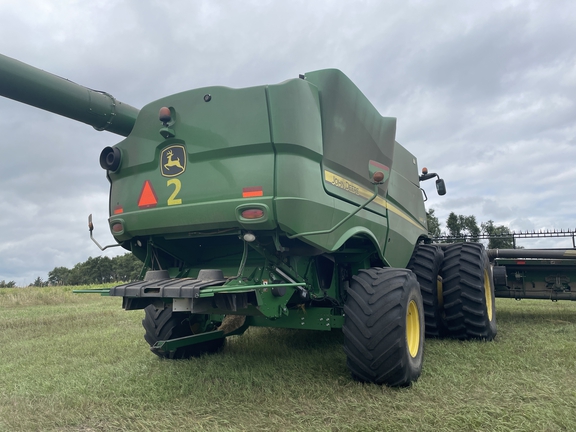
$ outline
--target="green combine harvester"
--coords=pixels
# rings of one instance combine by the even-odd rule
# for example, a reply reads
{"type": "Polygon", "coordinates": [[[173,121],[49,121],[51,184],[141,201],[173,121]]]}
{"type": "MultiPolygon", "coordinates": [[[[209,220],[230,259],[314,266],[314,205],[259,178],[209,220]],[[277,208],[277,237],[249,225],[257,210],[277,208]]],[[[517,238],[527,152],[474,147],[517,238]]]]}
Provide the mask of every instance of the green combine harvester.
{"type": "Polygon", "coordinates": [[[109,228],[118,245],[138,256],[147,270],[142,280],[115,287],[102,293],[121,298],[124,310],[144,309],[145,338],[154,354],[164,358],[181,359],[221,350],[227,336],[240,335],[252,326],[328,331],[342,329],[347,363],[353,377],[359,381],[403,387],[417,380],[422,370],[424,336],[491,340],[496,335],[495,294],[490,261],[481,243],[434,245],[428,233],[421,182],[435,177],[438,194],[445,194],[444,182],[435,173],[419,172],[416,158],[395,140],[396,118],[382,117],[357,87],[339,70],[318,70],[278,84],[236,89],[216,86],[191,90],[162,98],[138,110],[103,92],[91,90],[1,55],[0,60],[0,94],[125,137],[119,143],[102,151],[99,161],[110,183],[109,228]]]}

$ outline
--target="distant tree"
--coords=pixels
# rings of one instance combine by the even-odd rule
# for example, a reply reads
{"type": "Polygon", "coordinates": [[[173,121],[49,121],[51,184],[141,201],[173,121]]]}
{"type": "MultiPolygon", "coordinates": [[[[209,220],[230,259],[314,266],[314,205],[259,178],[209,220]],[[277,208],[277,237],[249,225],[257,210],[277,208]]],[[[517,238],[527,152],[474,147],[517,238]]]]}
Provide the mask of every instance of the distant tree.
{"type": "Polygon", "coordinates": [[[10,288],[15,287],[16,284],[15,281],[11,281],[5,282],[7,281],[4,280],[0,281],[0,288],[10,288]]]}
{"type": "Polygon", "coordinates": [[[503,225],[496,226],[492,220],[488,220],[490,221],[481,224],[481,228],[483,233],[492,237],[489,239],[488,248],[491,249],[510,249],[514,248],[514,243],[512,237],[504,237],[498,238],[499,236],[503,236],[511,234],[511,230],[507,227],[503,225]]]}
{"type": "Polygon", "coordinates": [[[68,278],[67,285],[83,285],[88,284],[87,279],[82,270],[83,263],[77,263],[70,271],[68,278]]]}
{"type": "Polygon", "coordinates": [[[71,269],[64,267],[56,267],[48,273],[48,282],[52,285],[83,285],[107,283],[115,281],[120,282],[126,282],[138,280],[143,266],[142,262],[137,259],[133,254],[128,253],[113,258],[103,257],[90,257],[84,262],[78,263],[71,269]]]}
{"type": "Polygon", "coordinates": [[[69,285],[70,272],[71,272],[68,268],[64,267],[56,267],[48,273],[48,281],[50,285],[69,285]]]}
{"type": "Polygon", "coordinates": [[[426,212],[427,220],[428,230],[431,236],[436,237],[440,236],[441,234],[440,224],[439,220],[435,215],[435,210],[431,208],[426,212]]]}
{"type": "Polygon", "coordinates": [[[475,216],[471,216],[457,215],[453,212],[451,212],[446,222],[446,224],[448,231],[448,235],[454,237],[458,238],[447,242],[463,242],[468,241],[477,242],[479,241],[480,229],[477,224],[475,216]]]}
{"type": "Polygon", "coordinates": [[[94,257],[96,258],[89,257],[82,265],[82,270],[84,274],[88,284],[93,284],[106,283],[112,281],[112,266],[111,259],[105,256],[103,257],[94,257]]]}
{"type": "Polygon", "coordinates": [[[38,276],[32,284],[29,286],[40,287],[46,286],[46,283],[38,276]]]}
{"type": "Polygon", "coordinates": [[[117,281],[127,282],[131,281],[138,280],[143,266],[143,263],[139,260],[131,253],[129,253],[113,258],[113,262],[114,280],[117,281]]]}

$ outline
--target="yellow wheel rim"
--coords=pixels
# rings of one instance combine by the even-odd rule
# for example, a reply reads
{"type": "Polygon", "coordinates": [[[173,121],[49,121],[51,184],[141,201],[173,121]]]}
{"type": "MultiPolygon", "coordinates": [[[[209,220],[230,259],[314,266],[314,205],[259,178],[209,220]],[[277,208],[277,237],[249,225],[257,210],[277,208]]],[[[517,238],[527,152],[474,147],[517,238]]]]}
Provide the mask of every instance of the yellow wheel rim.
{"type": "Polygon", "coordinates": [[[441,276],[437,276],[437,292],[438,306],[442,311],[444,302],[443,301],[443,281],[441,276]]]}
{"type": "Polygon", "coordinates": [[[485,268],[484,273],[484,287],[486,303],[487,310],[489,321],[492,321],[493,317],[493,311],[492,296],[490,278],[488,271],[485,268]]]}
{"type": "Polygon", "coordinates": [[[414,300],[411,300],[408,306],[407,315],[406,331],[408,347],[411,357],[415,358],[419,352],[420,344],[420,317],[416,303],[414,300]]]}

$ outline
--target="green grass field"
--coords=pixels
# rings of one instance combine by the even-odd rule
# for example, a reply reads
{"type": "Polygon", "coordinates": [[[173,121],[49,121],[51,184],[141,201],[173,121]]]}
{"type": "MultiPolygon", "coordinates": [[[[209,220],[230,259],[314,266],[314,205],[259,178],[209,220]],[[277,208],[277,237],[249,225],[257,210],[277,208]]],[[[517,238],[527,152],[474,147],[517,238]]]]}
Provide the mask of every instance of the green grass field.
{"type": "Polygon", "coordinates": [[[230,338],[224,351],[220,354],[187,361],[165,361],[152,355],[143,339],[142,311],[122,311],[120,299],[88,294],[71,294],[72,288],[0,289],[0,431],[163,431],[184,430],[309,431],[386,431],[565,431],[576,430],[576,303],[497,299],[499,334],[494,342],[463,342],[448,340],[426,340],[423,375],[411,388],[397,389],[355,383],[350,377],[345,364],[341,332],[326,333],[277,329],[251,329],[243,336],[230,338]]]}

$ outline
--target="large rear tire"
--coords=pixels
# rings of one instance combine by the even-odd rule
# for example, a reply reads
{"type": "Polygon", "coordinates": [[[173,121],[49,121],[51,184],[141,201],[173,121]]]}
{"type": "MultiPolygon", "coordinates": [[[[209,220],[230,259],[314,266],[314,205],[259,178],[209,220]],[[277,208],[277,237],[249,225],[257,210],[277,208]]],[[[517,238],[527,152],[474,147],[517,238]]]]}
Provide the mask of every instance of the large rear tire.
{"type": "Polygon", "coordinates": [[[354,276],[347,293],[347,298],[344,309],[345,317],[343,326],[344,340],[344,350],[347,356],[347,364],[354,378],[360,381],[393,386],[406,386],[417,380],[422,371],[424,335],[424,317],[422,299],[416,276],[408,269],[372,268],[367,270],[360,270],[358,275],[354,276]]]}
{"type": "Polygon", "coordinates": [[[459,243],[449,246],[444,252],[444,261],[442,271],[444,308],[446,316],[446,323],[451,337],[459,339],[481,339],[492,340],[497,334],[494,286],[492,272],[488,257],[483,245],[479,243],[459,243]]]}
{"type": "Polygon", "coordinates": [[[441,248],[437,245],[421,244],[416,247],[407,267],[415,274],[419,283],[423,301],[425,320],[425,336],[430,337],[437,338],[445,336],[447,332],[444,316],[442,293],[442,283],[439,275],[442,265],[444,254],[441,248]]]}
{"type": "MultiPolygon", "coordinates": [[[[208,315],[195,315],[183,312],[173,312],[171,303],[162,309],[156,309],[154,306],[150,305],[145,308],[145,318],[141,321],[145,331],[144,338],[151,348],[158,341],[168,340],[192,335],[212,330],[214,326],[210,323],[208,315]]],[[[162,358],[175,359],[185,359],[219,351],[221,350],[225,342],[225,337],[179,348],[173,351],[167,352],[151,349],[153,353],[162,358]]]]}

